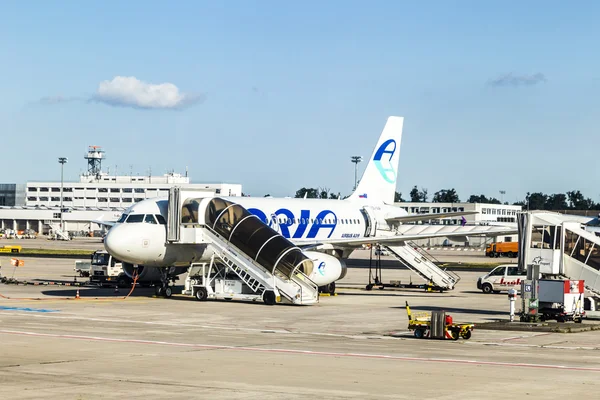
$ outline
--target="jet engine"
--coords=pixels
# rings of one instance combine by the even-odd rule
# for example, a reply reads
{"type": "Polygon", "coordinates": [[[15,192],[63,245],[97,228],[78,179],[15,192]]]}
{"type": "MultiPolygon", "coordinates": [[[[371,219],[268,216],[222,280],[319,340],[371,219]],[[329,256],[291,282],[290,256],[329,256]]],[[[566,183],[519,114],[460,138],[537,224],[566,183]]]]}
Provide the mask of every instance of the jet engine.
{"type": "MultiPolygon", "coordinates": [[[[160,268],[154,267],[147,267],[139,265],[137,266],[138,282],[151,282],[155,281],[160,282],[161,278],[161,273],[160,268]]],[[[135,272],[136,266],[130,263],[123,262],[122,267],[124,272],[129,278],[133,279],[135,272]]],[[[169,277],[173,277],[181,274],[187,272],[187,267],[169,267],[169,277]]]]}
{"type": "Polygon", "coordinates": [[[328,292],[332,294],[335,292],[335,281],[344,278],[347,272],[347,267],[345,261],[334,256],[317,251],[306,251],[303,253],[313,261],[314,267],[312,272],[309,277],[314,282],[320,287],[321,291],[328,292]]]}

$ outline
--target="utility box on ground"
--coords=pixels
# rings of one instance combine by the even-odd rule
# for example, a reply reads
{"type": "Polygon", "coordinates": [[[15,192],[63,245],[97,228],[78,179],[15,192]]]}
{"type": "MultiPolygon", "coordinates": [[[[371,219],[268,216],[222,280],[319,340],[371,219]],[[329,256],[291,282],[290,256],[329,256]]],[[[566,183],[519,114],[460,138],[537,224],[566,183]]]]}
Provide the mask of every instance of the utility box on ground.
{"type": "Polygon", "coordinates": [[[555,319],[560,322],[568,320],[573,320],[580,323],[584,313],[584,280],[538,280],[538,288],[539,312],[543,315],[543,319],[555,319]]]}

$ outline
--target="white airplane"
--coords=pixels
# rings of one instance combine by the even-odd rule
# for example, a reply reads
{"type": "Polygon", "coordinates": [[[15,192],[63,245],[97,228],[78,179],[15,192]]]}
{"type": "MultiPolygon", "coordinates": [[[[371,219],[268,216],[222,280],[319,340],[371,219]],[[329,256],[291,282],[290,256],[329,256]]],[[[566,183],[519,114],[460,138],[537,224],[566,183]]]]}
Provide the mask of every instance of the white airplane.
{"type": "MultiPolygon", "coordinates": [[[[321,287],[331,292],[335,289],[335,282],[346,274],[345,259],[356,249],[366,244],[398,245],[405,241],[433,237],[465,237],[467,231],[457,227],[449,227],[451,231],[410,234],[410,225],[400,226],[407,222],[453,217],[472,214],[477,212],[452,212],[433,214],[409,214],[403,209],[393,205],[396,187],[403,117],[389,117],[358,186],[353,194],[345,200],[323,199],[229,197],[219,197],[227,201],[239,204],[297,246],[318,265],[325,261],[326,268],[315,268],[309,278],[321,287]]],[[[161,268],[165,291],[168,285],[167,268],[173,268],[170,273],[183,273],[191,262],[209,262],[213,252],[207,245],[183,245],[167,242],[167,222],[168,198],[160,197],[142,201],[130,207],[109,231],[105,239],[106,251],[123,262],[128,273],[133,272],[128,263],[156,270],[161,268]]],[[[480,231],[471,227],[467,234],[471,235],[516,233],[505,228],[481,227],[480,231]]],[[[144,272],[138,267],[139,276],[144,272]]]]}

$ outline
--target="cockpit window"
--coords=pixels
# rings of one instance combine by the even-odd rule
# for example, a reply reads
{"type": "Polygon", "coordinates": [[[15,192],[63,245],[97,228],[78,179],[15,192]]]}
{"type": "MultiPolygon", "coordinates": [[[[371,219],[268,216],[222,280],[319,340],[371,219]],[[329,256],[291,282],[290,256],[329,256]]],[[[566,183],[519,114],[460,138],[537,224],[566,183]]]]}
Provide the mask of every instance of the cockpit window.
{"type": "Polygon", "coordinates": [[[126,223],[142,223],[144,220],[144,215],[142,214],[130,214],[126,221],[126,223]]]}
{"type": "Polygon", "coordinates": [[[145,218],[144,222],[147,223],[153,224],[157,224],[157,223],[153,215],[149,214],[148,213],[145,217],[145,218]]]}
{"type": "Polygon", "coordinates": [[[165,219],[162,215],[158,214],[155,215],[155,216],[159,224],[166,225],[166,223],[165,219]]]}
{"type": "Polygon", "coordinates": [[[123,213],[119,219],[118,219],[117,223],[121,223],[125,222],[125,221],[128,216],[128,214],[123,213]]]}

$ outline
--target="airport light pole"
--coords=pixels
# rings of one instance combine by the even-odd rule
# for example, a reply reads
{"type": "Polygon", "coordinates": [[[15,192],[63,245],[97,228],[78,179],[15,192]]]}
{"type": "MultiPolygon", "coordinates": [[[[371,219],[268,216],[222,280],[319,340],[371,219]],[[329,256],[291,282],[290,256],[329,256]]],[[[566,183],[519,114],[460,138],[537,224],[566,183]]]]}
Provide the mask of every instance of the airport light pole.
{"type": "Polygon", "coordinates": [[[504,194],[506,194],[506,191],[504,190],[500,190],[499,192],[501,196],[501,203],[504,204],[503,199],[504,194]]]}
{"type": "Polygon", "coordinates": [[[351,162],[355,164],[355,181],[354,190],[356,190],[357,186],[357,166],[362,160],[362,156],[351,156],[351,162]]]}
{"type": "Polygon", "coordinates": [[[63,230],[63,186],[64,168],[64,164],[68,162],[68,158],[64,157],[60,157],[59,156],[58,161],[61,165],[61,177],[60,198],[60,229],[63,230]]]}

